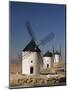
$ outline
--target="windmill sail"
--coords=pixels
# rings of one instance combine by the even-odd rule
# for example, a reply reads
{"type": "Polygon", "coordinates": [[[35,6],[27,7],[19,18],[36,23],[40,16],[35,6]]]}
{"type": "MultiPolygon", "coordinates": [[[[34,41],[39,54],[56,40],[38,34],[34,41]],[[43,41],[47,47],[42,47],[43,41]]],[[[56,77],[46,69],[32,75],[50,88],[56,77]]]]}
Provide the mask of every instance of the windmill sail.
{"type": "Polygon", "coordinates": [[[52,33],[50,33],[45,37],[42,39],[38,45],[39,47],[41,45],[45,45],[49,42],[55,37],[54,33],[50,32],[52,33]]]}
{"type": "Polygon", "coordinates": [[[26,24],[27,30],[31,38],[31,39],[35,41],[35,37],[31,27],[31,25],[29,21],[27,21],[26,24]]]}
{"type": "MultiPolygon", "coordinates": [[[[55,35],[53,34],[55,33],[50,32],[52,33],[50,33],[45,37],[42,39],[38,45],[36,44],[37,48],[38,47],[41,45],[45,45],[53,39],[55,35]]],[[[36,43],[35,40],[36,42],[36,39],[31,27],[31,25],[29,21],[27,21],[26,24],[27,30],[31,38],[31,40],[35,42],[36,43]]],[[[27,55],[27,54],[23,57],[28,56],[31,54],[27,55]]]]}

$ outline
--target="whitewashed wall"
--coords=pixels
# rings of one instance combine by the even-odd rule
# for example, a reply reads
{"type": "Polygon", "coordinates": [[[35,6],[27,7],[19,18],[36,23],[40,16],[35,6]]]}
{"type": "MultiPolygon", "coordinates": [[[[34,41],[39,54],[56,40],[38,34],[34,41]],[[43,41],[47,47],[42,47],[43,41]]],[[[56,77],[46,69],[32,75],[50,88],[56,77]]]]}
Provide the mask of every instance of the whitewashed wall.
{"type": "Polygon", "coordinates": [[[34,71],[32,75],[35,75],[40,73],[40,57],[39,59],[40,56],[41,55],[36,52],[22,52],[22,74],[26,74],[31,75],[30,72],[30,68],[31,66],[34,67],[34,71]],[[23,56],[24,54],[24,58],[23,56]],[[27,54],[26,55],[26,53],[27,53],[27,54]],[[31,64],[31,62],[32,62],[32,63],[31,64]]]}
{"type": "Polygon", "coordinates": [[[52,64],[52,57],[43,57],[43,69],[47,69],[47,64],[49,64],[49,68],[51,68],[52,64]]]}
{"type": "Polygon", "coordinates": [[[54,63],[58,63],[60,60],[60,55],[56,54],[54,56],[54,63]]]}

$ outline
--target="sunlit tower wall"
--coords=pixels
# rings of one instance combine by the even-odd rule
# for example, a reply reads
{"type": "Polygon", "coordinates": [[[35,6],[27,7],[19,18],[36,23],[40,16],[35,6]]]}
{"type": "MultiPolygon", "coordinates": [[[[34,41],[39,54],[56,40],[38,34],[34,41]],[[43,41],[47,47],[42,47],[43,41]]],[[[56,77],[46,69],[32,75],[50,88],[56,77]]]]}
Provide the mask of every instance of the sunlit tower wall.
{"type": "Polygon", "coordinates": [[[36,75],[40,74],[40,63],[41,59],[40,50],[38,47],[37,48],[34,41],[31,41],[25,48],[22,52],[22,74],[31,75],[36,75]]]}

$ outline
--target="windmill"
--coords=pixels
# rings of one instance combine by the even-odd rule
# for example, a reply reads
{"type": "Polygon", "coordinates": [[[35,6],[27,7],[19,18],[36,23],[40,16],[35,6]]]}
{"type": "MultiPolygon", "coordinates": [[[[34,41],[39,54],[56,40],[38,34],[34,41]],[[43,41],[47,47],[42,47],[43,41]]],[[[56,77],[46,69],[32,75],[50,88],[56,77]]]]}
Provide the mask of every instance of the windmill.
{"type": "Polygon", "coordinates": [[[49,42],[54,38],[54,34],[52,32],[50,33],[45,37],[41,40],[39,44],[36,44],[36,39],[31,27],[31,25],[29,21],[27,21],[26,24],[27,30],[30,36],[31,40],[28,44],[23,50],[22,55],[22,72],[23,74],[34,75],[40,74],[40,66],[42,62],[41,50],[39,48],[40,45],[45,45],[49,42]]]}

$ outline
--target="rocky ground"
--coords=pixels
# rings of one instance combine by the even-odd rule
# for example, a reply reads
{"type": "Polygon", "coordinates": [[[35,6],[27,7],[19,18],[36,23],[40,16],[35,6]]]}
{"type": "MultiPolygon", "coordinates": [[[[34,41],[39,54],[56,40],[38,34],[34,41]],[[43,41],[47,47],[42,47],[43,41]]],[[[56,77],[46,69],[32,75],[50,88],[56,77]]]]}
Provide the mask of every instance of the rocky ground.
{"type": "Polygon", "coordinates": [[[66,77],[65,73],[66,71],[65,70],[65,66],[64,62],[62,62],[58,64],[56,63],[54,64],[52,68],[44,70],[41,71],[40,75],[38,75],[34,76],[21,74],[21,67],[20,66],[22,65],[17,64],[19,65],[15,64],[11,66],[13,67],[9,70],[11,71],[10,76],[10,81],[9,79],[10,83],[10,88],[20,88],[24,87],[22,88],[27,87],[34,87],[41,86],[39,87],[44,86],[51,86],[60,85],[58,86],[63,85],[67,84],[66,83],[66,77]],[[15,73],[18,71],[20,73],[15,73]]]}
{"type": "Polygon", "coordinates": [[[19,74],[11,74],[10,77],[10,87],[12,88],[25,87],[31,87],[42,86],[46,86],[59,85],[65,85],[66,79],[65,78],[65,74],[63,73],[58,73],[54,74],[56,73],[46,74],[44,73],[43,75],[42,73],[39,75],[34,76],[26,75],[21,74],[23,75],[19,74]]]}

